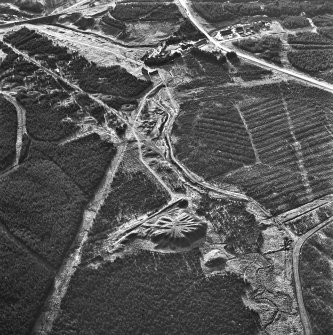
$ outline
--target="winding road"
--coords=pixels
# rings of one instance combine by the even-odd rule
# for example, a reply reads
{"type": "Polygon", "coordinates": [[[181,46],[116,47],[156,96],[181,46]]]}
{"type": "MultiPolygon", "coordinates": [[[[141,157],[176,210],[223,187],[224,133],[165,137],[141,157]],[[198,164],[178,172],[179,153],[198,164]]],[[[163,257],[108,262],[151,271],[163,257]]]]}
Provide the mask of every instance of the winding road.
{"type": "Polygon", "coordinates": [[[170,139],[170,135],[172,131],[172,126],[178,114],[178,109],[177,104],[173,98],[168,86],[166,82],[164,77],[160,75],[161,80],[165,83],[165,86],[174,112],[169,114],[169,119],[167,125],[165,125],[166,130],[163,130],[165,138],[165,142],[168,149],[169,155],[168,159],[173,166],[175,166],[176,170],[180,176],[184,179],[188,181],[189,185],[193,188],[199,191],[200,188],[213,192],[232,199],[251,202],[267,217],[271,217],[271,214],[256,201],[252,198],[240,192],[222,189],[212,185],[206,182],[202,179],[190,171],[174,156],[173,147],[170,139]]]}
{"type": "Polygon", "coordinates": [[[307,232],[299,238],[294,246],[293,253],[293,272],[295,280],[296,292],[299,308],[300,315],[302,322],[304,330],[304,335],[311,335],[312,331],[311,326],[307,313],[304,303],[300,276],[299,269],[301,250],[305,242],[312,236],[317,232],[329,224],[333,222],[333,218],[329,218],[329,219],[323,222],[307,232]]]}

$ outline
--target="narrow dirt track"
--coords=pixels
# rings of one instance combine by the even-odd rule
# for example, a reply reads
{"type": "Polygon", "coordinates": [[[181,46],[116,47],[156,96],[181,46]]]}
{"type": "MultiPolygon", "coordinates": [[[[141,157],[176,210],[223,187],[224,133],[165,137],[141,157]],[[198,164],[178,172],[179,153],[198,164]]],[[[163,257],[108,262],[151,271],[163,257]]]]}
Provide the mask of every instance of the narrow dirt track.
{"type": "Polygon", "coordinates": [[[63,263],[55,279],[54,289],[44,305],[44,312],[39,316],[32,332],[32,334],[45,335],[50,333],[54,322],[58,314],[61,302],[67,291],[71,279],[75,272],[77,267],[80,263],[84,244],[87,240],[88,236],[98,212],[110,192],[113,179],[121,161],[122,160],[128,143],[124,143],[118,147],[118,151],[115,157],[110,164],[105,176],[99,187],[95,193],[94,197],[87,206],[83,214],[82,223],[76,238],[73,244],[76,248],[63,263]]]}
{"type": "Polygon", "coordinates": [[[144,160],[142,150],[142,143],[140,138],[137,132],[136,131],[136,125],[137,121],[140,116],[143,109],[146,103],[148,98],[153,95],[155,91],[156,91],[163,86],[165,85],[161,82],[156,86],[151,89],[142,99],[138,108],[138,111],[133,123],[133,125],[131,128],[133,135],[137,141],[139,153],[139,158],[142,163],[147,169],[157,180],[162,186],[169,194],[172,200],[174,200],[178,198],[178,196],[172,192],[172,191],[165,183],[159,175],[150,167],[148,163],[144,160]]]}

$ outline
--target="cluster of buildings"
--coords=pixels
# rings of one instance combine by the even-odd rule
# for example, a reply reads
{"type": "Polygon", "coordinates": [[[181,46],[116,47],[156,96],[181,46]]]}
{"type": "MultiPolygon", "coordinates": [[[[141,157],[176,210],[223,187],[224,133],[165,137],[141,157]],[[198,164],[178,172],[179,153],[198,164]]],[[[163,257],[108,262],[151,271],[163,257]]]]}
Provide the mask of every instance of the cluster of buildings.
{"type": "Polygon", "coordinates": [[[267,21],[256,21],[258,22],[254,22],[245,24],[238,24],[231,26],[229,26],[221,30],[217,33],[215,37],[218,39],[222,40],[235,38],[244,37],[252,35],[261,30],[266,30],[270,29],[270,27],[271,23],[267,21]]]}

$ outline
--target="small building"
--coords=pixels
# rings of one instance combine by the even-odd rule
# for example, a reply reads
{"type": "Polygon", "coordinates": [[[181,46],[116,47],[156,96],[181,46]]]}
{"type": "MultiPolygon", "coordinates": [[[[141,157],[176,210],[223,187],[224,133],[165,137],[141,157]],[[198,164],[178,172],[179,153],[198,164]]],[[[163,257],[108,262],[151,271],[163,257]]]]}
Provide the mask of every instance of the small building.
{"type": "Polygon", "coordinates": [[[148,76],[149,74],[148,70],[146,68],[142,67],[142,73],[144,76],[148,76]]]}
{"type": "Polygon", "coordinates": [[[244,29],[241,25],[241,27],[236,27],[235,31],[240,34],[240,33],[244,33],[244,29]]]}
{"type": "Polygon", "coordinates": [[[151,76],[158,75],[158,71],[159,70],[155,69],[149,72],[150,77],[151,76]]]}
{"type": "Polygon", "coordinates": [[[231,34],[232,34],[232,30],[229,28],[227,29],[221,30],[220,33],[221,36],[227,36],[231,34]]]}
{"type": "Polygon", "coordinates": [[[148,70],[144,67],[142,67],[142,73],[147,80],[150,80],[152,76],[157,75],[158,75],[158,70],[156,69],[154,69],[150,71],[148,70]]]}

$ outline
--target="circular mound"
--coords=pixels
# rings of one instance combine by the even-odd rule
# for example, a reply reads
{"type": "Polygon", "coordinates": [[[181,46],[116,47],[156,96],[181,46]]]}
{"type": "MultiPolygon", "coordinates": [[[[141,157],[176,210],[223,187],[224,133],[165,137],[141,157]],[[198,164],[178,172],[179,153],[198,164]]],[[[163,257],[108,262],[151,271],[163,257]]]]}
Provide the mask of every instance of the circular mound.
{"type": "Polygon", "coordinates": [[[201,221],[197,218],[185,212],[183,212],[174,216],[163,215],[155,223],[149,226],[147,230],[147,236],[149,236],[152,242],[157,243],[156,248],[168,249],[185,248],[189,247],[197,241],[205,237],[207,228],[206,223],[201,221]]]}

